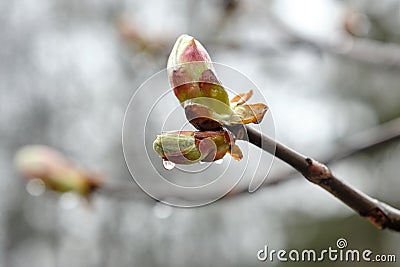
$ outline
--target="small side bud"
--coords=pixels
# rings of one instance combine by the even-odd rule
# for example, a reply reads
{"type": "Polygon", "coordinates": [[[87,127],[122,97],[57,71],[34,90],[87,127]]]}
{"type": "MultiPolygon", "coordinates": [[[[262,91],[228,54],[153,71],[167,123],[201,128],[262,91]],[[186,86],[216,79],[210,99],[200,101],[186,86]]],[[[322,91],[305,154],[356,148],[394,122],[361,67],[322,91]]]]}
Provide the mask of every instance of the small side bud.
{"type": "MultiPolygon", "coordinates": [[[[171,132],[158,135],[153,144],[154,151],[164,160],[179,164],[192,164],[200,161],[207,162],[212,162],[222,158],[228,153],[231,153],[233,147],[237,153],[238,148],[234,143],[234,138],[226,131],[206,131],[202,132],[186,131],[179,131],[177,132],[171,132]]],[[[241,158],[235,157],[237,160],[241,158]]]]}
{"type": "Polygon", "coordinates": [[[160,135],[158,135],[156,139],[153,143],[153,148],[156,153],[164,160],[170,161],[177,164],[188,164],[197,162],[201,160],[201,154],[200,150],[196,147],[195,142],[193,135],[193,132],[187,131],[179,131],[177,132],[171,132],[160,135]]]}

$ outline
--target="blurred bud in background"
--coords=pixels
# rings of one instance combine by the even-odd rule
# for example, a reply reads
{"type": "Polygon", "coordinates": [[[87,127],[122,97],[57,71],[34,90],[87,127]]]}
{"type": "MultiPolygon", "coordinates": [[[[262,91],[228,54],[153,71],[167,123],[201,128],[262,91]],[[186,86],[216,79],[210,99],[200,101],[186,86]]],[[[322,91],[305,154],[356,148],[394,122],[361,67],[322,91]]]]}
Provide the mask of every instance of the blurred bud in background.
{"type": "Polygon", "coordinates": [[[80,169],[75,166],[69,161],[59,152],[47,146],[39,145],[29,145],[23,147],[18,150],[15,156],[15,165],[19,172],[30,181],[40,179],[48,189],[60,192],[66,192],[71,191],[87,197],[97,188],[101,186],[103,182],[92,173],[87,172],[80,169]]]}

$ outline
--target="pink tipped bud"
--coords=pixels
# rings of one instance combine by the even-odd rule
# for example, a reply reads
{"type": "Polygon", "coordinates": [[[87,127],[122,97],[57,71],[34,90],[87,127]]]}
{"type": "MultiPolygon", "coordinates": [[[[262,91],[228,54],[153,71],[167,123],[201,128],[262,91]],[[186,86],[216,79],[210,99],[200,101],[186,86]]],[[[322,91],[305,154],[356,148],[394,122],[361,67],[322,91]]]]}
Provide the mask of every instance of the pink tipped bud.
{"type": "Polygon", "coordinates": [[[177,40],[170,54],[168,61],[167,68],[173,70],[174,70],[181,65],[186,63],[199,62],[204,62],[198,66],[203,68],[200,74],[207,69],[213,69],[210,57],[203,45],[193,37],[186,34],[182,34],[177,40]]]}
{"type": "Polygon", "coordinates": [[[225,90],[221,85],[214,72],[214,68],[209,55],[201,43],[189,35],[184,34],[178,38],[170,54],[167,67],[170,86],[174,88],[175,94],[180,101],[181,102],[198,97],[207,97],[216,99],[229,106],[229,101],[228,96],[225,90]]]}
{"type": "Polygon", "coordinates": [[[255,123],[260,123],[268,109],[267,105],[261,104],[247,104],[246,101],[252,96],[252,91],[246,94],[240,94],[233,99],[231,105],[226,91],[217,77],[210,57],[202,44],[192,37],[185,34],[178,38],[172,50],[168,60],[168,75],[170,86],[173,87],[175,95],[183,105],[186,116],[190,123],[199,130],[203,131],[218,130],[224,125],[255,123]]]}

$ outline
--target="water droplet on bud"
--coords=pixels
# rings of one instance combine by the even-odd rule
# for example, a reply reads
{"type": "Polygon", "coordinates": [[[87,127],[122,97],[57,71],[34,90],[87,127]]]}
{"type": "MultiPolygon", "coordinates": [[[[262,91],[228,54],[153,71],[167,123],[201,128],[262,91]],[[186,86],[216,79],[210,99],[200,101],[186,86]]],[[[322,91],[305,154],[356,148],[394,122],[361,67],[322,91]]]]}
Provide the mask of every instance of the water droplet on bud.
{"type": "Polygon", "coordinates": [[[219,165],[223,164],[223,159],[222,158],[213,162],[217,164],[219,165]]]}
{"type": "Polygon", "coordinates": [[[166,170],[171,170],[175,167],[175,163],[171,162],[167,160],[163,160],[163,165],[166,170]]]}

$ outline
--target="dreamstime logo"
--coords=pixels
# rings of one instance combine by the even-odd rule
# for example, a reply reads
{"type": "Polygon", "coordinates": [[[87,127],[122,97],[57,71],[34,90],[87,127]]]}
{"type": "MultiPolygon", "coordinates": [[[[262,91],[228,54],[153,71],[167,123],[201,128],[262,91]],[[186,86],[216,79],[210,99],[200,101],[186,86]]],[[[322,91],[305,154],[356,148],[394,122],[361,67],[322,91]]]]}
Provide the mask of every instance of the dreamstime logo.
{"type": "Polygon", "coordinates": [[[337,248],[342,249],[346,248],[348,244],[347,245],[347,240],[343,238],[339,238],[336,243],[337,248]]]}
{"type": "MultiPolygon", "coordinates": [[[[239,161],[232,160],[227,154],[223,159],[216,162],[203,162],[187,165],[176,165],[167,161],[163,162],[161,158],[153,151],[153,143],[157,136],[165,132],[188,130],[192,131],[197,130],[187,121],[183,107],[176,98],[173,89],[168,86],[168,70],[166,69],[155,74],[145,81],[135,92],[130,101],[125,114],[122,132],[122,141],[125,160],[132,177],[142,190],[152,197],[167,204],[182,207],[194,207],[209,204],[223,197],[245,179],[248,184],[248,192],[255,192],[266,178],[272,164],[273,156],[263,154],[261,150],[251,147],[248,142],[237,142],[243,153],[243,158],[239,161]]],[[[238,71],[225,65],[213,63],[215,70],[228,93],[232,96],[253,89],[255,101],[266,103],[264,96],[253,82],[249,78],[238,71]]],[[[269,110],[265,115],[262,123],[252,126],[273,138],[275,134],[275,129],[272,115],[269,110]]]]}
{"type": "Polygon", "coordinates": [[[339,238],[336,242],[336,249],[330,246],[326,249],[318,251],[313,249],[306,249],[300,250],[294,249],[287,251],[282,249],[280,250],[269,249],[267,245],[262,249],[257,252],[257,259],[263,262],[267,260],[271,262],[276,261],[287,262],[285,261],[302,262],[313,262],[330,261],[334,262],[338,261],[343,262],[358,262],[362,261],[367,262],[396,262],[396,254],[374,254],[371,250],[367,249],[362,250],[356,249],[346,249],[348,245],[347,239],[339,238]]]}

